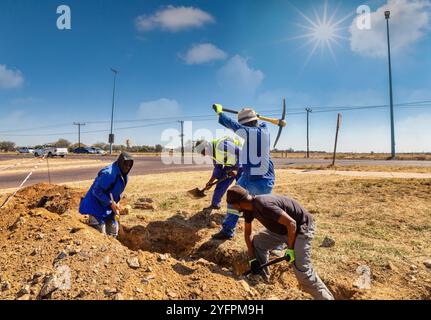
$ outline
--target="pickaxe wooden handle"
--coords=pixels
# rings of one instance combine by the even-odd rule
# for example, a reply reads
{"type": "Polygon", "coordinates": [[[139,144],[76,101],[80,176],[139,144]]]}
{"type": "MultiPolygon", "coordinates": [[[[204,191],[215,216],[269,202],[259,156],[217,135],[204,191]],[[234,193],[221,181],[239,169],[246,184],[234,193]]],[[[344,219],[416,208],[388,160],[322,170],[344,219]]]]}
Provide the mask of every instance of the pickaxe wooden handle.
{"type": "MultiPolygon", "coordinates": [[[[267,117],[257,114],[258,118],[263,121],[269,122],[273,124],[281,127],[285,127],[286,125],[286,121],[274,118],[267,117]]],[[[235,110],[223,108],[223,112],[231,113],[233,114],[237,114],[240,112],[235,110]]]]}
{"type": "Polygon", "coordinates": [[[258,117],[259,119],[264,121],[269,122],[280,127],[283,127],[283,129],[286,125],[287,124],[285,120],[278,119],[266,117],[258,115],[258,117]]]}
{"type": "MultiPolygon", "coordinates": [[[[118,210],[114,213],[115,215],[115,219],[118,223],[120,219],[120,212],[118,210]]],[[[115,201],[112,193],[110,193],[110,197],[112,202],[115,203],[115,201]]]]}

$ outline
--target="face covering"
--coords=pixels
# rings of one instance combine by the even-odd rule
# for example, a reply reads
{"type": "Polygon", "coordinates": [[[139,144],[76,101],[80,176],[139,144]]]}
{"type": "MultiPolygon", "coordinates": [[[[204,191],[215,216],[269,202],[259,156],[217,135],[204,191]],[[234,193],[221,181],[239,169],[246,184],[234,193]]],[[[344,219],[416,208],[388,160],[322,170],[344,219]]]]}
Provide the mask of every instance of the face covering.
{"type": "Polygon", "coordinates": [[[119,157],[117,161],[119,167],[123,175],[127,175],[129,173],[133,166],[134,162],[133,156],[126,152],[122,152],[119,157]]]}

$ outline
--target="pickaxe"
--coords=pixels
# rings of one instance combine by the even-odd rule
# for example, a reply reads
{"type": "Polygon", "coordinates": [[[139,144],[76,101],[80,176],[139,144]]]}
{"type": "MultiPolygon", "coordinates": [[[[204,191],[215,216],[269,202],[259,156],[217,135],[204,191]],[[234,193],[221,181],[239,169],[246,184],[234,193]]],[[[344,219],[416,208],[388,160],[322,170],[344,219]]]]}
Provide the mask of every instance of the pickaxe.
{"type": "MultiPolygon", "coordinates": [[[[119,222],[120,220],[120,213],[117,209],[115,213],[114,211],[115,217],[115,221],[119,222]]],[[[115,204],[115,201],[112,193],[110,193],[110,198],[113,204],[114,202],[115,204]]]]}
{"type": "MultiPolygon", "coordinates": [[[[257,115],[260,120],[272,123],[273,124],[279,126],[279,130],[274,144],[274,148],[275,148],[278,142],[281,135],[282,130],[286,125],[287,124],[285,120],[286,116],[286,101],[287,100],[283,99],[283,110],[282,117],[281,119],[271,118],[259,115],[260,114],[257,115]]],[[[226,112],[234,114],[239,114],[239,111],[231,110],[232,109],[227,109],[223,107],[223,111],[226,112]]],[[[214,104],[213,106],[214,110],[216,110],[216,106],[214,104]]]]}
{"type": "MultiPolygon", "coordinates": [[[[267,263],[262,265],[259,267],[259,271],[269,266],[280,263],[281,262],[285,261],[289,262],[288,258],[283,256],[284,257],[277,258],[268,262],[267,263]]],[[[249,270],[242,275],[245,276],[246,276],[252,273],[252,270],[249,270]]]]}

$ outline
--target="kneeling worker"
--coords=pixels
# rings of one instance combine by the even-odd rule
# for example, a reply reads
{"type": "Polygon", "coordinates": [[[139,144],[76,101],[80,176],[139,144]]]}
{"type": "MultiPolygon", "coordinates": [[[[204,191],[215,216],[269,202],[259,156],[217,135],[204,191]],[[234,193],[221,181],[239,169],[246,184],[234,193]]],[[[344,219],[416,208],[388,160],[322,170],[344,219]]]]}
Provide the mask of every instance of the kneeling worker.
{"type": "Polygon", "coordinates": [[[311,244],[314,233],[315,226],[312,215],[296,201],[285,196],[269,195],[252,196],[243,187],[235,186],[227,191],[227,202],[238,211],[243,212],[245,223],[244,233],[249,255],[251,269],[254,274],[261,274],[265,279],[269,280],[269,271],[267,267],[260,270],[260,266],[268,262],[269,251],[287,243],[287,249],[285,253],[286,260],[293,264],[293,268],[297,279],[303,290],[319,300],[334,300],[333,296],[314,270],[311,261],[311,244]],[[255,218],[266,227],[253,237],[252,230],[252,222],[255,218]]]}
{"type": "Polygon", "coordinates": [[[93,184],[81,202],[79,212],[82,214],[89,215],[89,224],[104,234],[118,238],[119,225],[115,214],[121,210],[119,203],[121,195],[126,187],[128,180],[128,175],[133,166],[134,162],[133,158],[129,153],[122,152],[116,162],[101,170],[98,175],[93,184]]]}

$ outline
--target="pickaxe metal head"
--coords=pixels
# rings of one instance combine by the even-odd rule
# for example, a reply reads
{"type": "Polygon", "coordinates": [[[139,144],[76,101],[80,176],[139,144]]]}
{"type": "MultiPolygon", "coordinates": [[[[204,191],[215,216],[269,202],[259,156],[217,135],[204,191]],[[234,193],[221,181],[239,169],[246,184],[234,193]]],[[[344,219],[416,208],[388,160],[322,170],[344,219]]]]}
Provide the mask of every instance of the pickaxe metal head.
{"type": "Polygon", "coordinates": [[[286,125],[287,124],[285,120],[286,114],[286,99],[283,99],[283,110],[282,117],[279,121],[279,129],[274,145],[274,149],[275,149],[281,135],[281,133],[283,129],[286,125]]]}

